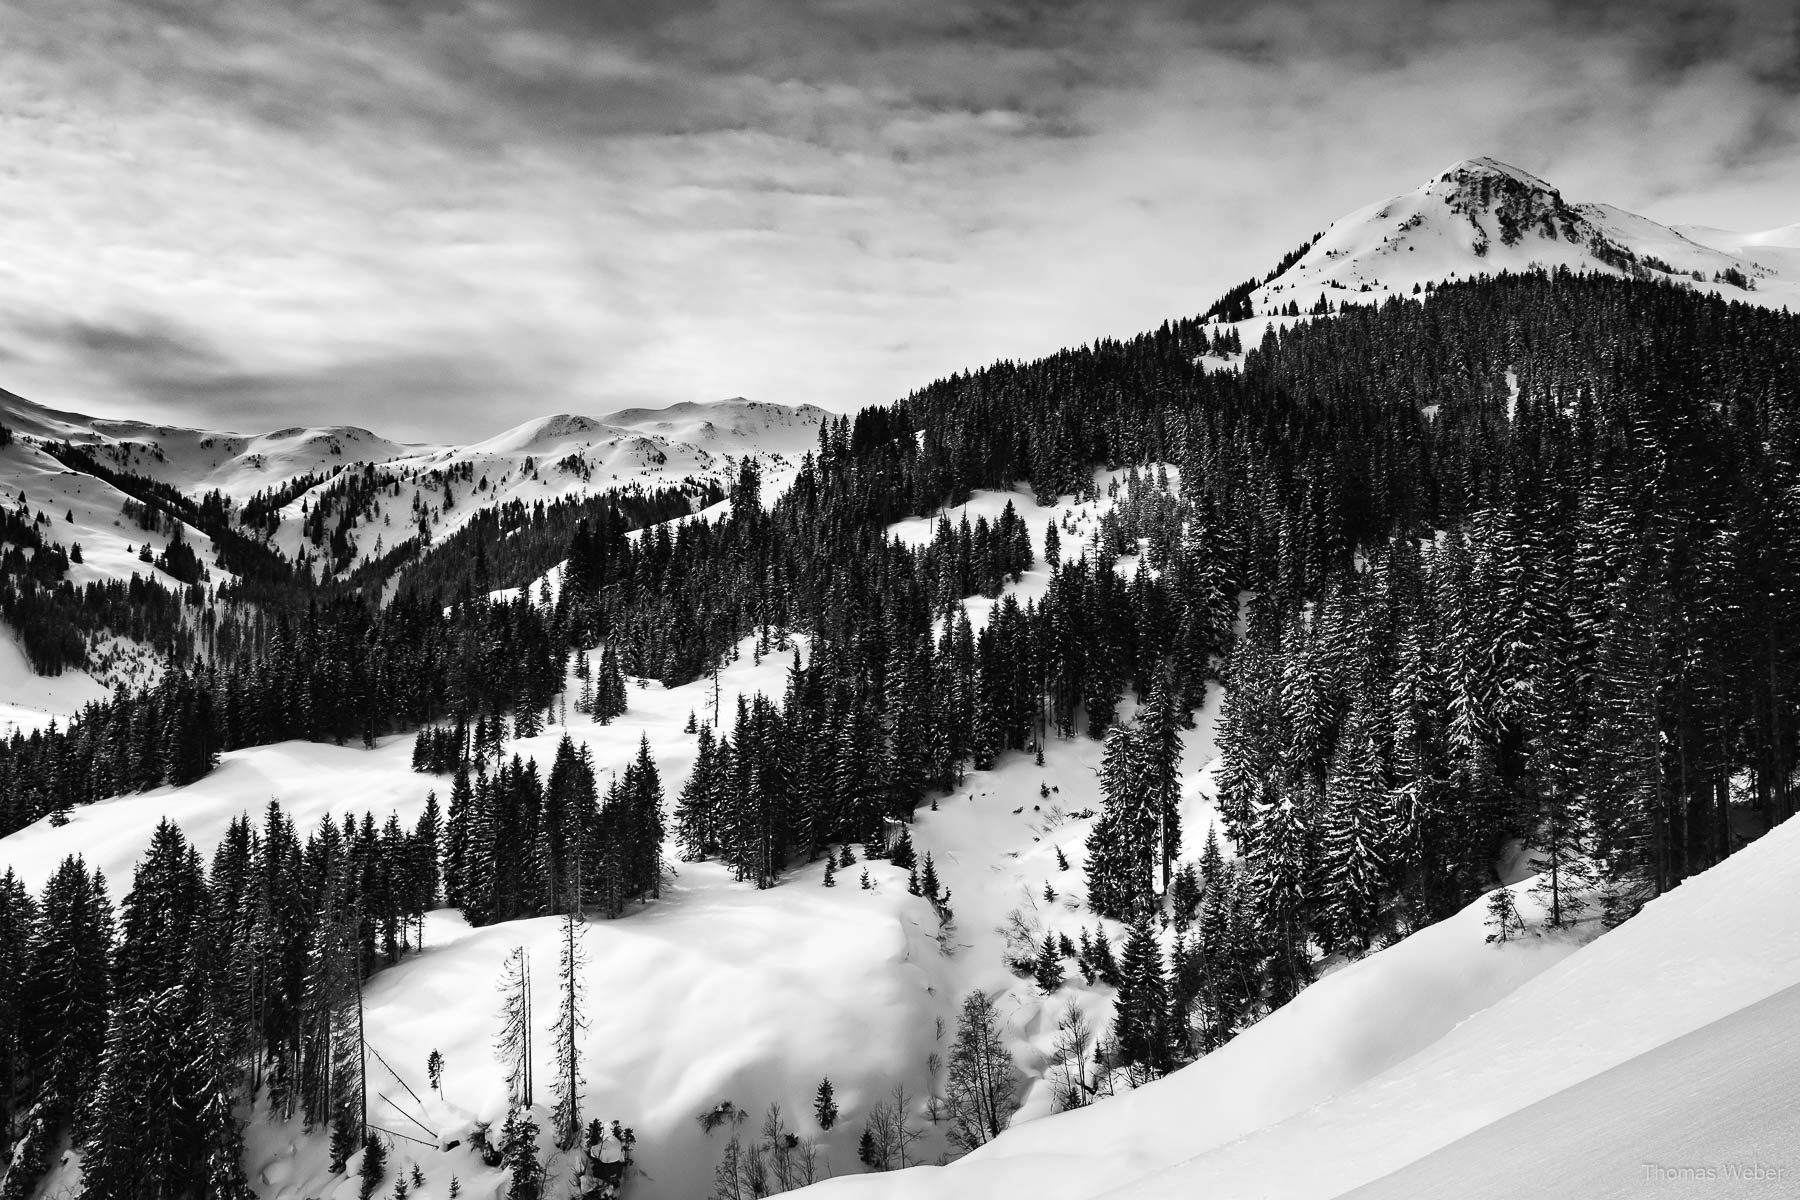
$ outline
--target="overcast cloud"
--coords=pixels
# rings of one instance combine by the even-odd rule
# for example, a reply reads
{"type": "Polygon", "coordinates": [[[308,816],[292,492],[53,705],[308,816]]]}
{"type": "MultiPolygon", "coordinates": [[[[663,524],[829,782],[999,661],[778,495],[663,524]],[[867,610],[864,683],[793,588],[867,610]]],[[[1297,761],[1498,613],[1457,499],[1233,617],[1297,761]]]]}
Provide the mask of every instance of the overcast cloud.
{"type": "Polygon", "coordinates": [[[1800,221],[1800,18],[1793,3],[1519,2],[1501,0],[1131,3],[1127,0],[619,2],[592,0],[0,0],[0,385],[57,407],[245,429],[345,421],[414,440],[478,437],[534,415],[737,396],[846,409],[892,398],[947,371],[1146,327],[1194,311],[1345,211],[1414,186],[1458,158],[1489,153],[1544,176],[1574,199],[1606,200],[1662,220],[1758,229],[1800,221]]]}

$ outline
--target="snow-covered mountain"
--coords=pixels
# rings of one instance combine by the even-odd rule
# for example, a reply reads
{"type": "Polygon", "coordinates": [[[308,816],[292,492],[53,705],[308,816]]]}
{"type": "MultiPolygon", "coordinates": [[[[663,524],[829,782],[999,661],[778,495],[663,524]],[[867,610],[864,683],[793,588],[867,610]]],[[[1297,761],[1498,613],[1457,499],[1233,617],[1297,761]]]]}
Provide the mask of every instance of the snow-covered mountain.
{"type": "Polygon", "coordinates": [[[1800,254],[1794,227],[1761,234],[1734,234],[1697,228],[1674,229],[1605,203],[1570,202],[1551,183],[1489,157],[1464,159],[1411,191],[1361,208],[1335,221],[1296,261],[1252,292],[1251,303],[1258,316],[1281,311],[1291,303],[1307,314],[1323,299],[1336,304],[1374,302],[1429,284],[1486,273],[1561,268],[1663,281],[1720,292],[1730,298],[1777,306],[1800,302],[1800,254]]]}
{"type": "MultiPolygon", "coordinates": [[[[289,558],[319,552],[319,531],[345,529],[349,556],[328,566],[348,571],[416,533],[438,541],[485,509],[512,501],[534,504],[621,488],[698,487],[727,480],[745,457],[756,457],[777,489],[815,443],[824,409],[744,400],[679,404],[663,410],[630,409],[595,417],[560,413],[535,419],[466,445],[408,445],[356,427],[290,427],[258,435],[100,418],[52,409],[0,390],[0,422],[16,436],[13,445],[0,450],[0,487],[14,500],[22,492],[34,508],[71,517],[55,541],[82,543],[86,567],[74,580],[124,578],[143,569],[137,553],[146,540],[160,554],[168,535],[145,532],[118,518],[128,497],[102,478],[72,470],[48,451],[65,442],[82,449],[106,470],[149,478],[196,500],[215,489],[237,507],[259,495],[278,498],[279,521],[265,535],[272,547],[289,558]],[[346,501],[348,487],[381,483],[380,496],[346,501]],[[326,519],[305,530],[304,518],[323,506],[326,519]]],[[[189,525],[183,536],[203,546],[207,536],[189,525]]]]}
{"type": "Polygon", "coordinates": [[[419,448],[392,441],[370,431],[353,427],[292,427],[255,435],[154,424],[126,419],[107,419],[51,409],[0,389],[0,419],[15,435],[43,442],[68,442],[87,449],[102,463],[114,469],[152,478],[194,495],[217,489],[235,502],[299,476],[336,469],[349,463],[380,462],[418,452],[419,448]]]}

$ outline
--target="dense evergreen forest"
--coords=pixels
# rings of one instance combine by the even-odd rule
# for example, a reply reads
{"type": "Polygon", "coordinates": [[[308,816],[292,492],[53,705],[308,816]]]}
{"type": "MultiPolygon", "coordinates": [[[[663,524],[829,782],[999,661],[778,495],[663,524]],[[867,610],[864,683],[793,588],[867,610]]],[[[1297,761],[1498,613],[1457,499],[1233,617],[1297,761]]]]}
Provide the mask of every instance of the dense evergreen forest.
{"type": "Polygon", "coordinates": [[[1120,987],[1110,1055],[1153,1073],[1205,1052],[1303,987],[1325,953],[1359,954],[1468,904],[1521,842],[1542,856],[1552,922],[1573,920],[1591,899],[1614,922],[1794,811],[1800,630],[1800,318],[1647,282],[1542,274],[1471,281],[1270,331],[1232,370],[1196,361],[1237,335],[1204,320],[949,378],[825,428],[792,487],[765,507],[753,460],[729,488],[730,514],[627,535],[619,506],[519,529],[568,560],[557,594],[488,600],[472,563],[448,593],[406,593],[382,608],[345,596],[232,615],[239,631],[204,643],[162,683],[0,748],[0,830],[111,794],[199,778],[223,749],[294,737],[348,741],[431,725],[414,765],[452,777],[445,829],[320,828],[303,847],[274,810],[204,871],[173,829],[158,837],[113,931],[103,888],[74,861],[38,900],[0,886],[0,953],[85,1016],[48,1029],[12,1000],[11,1136],[101,1140],[154,1031],[179,1027],[207,1074],[207,1108],[179,1116],[182,1176],[231,1194],[229,1097],[251,1096],[322,1126],[343,1117],[344,1096],[322,1082],[344,987],[405,949],[405,922],[442,896],[478,922],[589,907],[614,916],[657,894],[663,790],[647,751],[603,799],[573,745],[548,770],[503,753],[508,725],[534,733],[562,695],[571,656],[590,712],[617,715],[626,674],[679,684],[715,671],[749,634],[759,656],[807,639],[782,694],[699,715],[700,761],[674,800],[671,829],[684,856],[719,858],[756,886],[777,886],[790,863],[855,843],[882,854],[921,802],[1003,755],[1082,735],[1107,740],[1087,892],[1094,911],[1131,927],[1117,958],[1104,930],[1020,964],[1053,990],[1064,958],[1120,987]],[[927,548],[887,537],[890,522],[956,505],[974,489],[1028,483],[1040,498],[1092,493],[1095,466],[1138,467],[1097,537],[1081,546],[1045,536],[1053,580],[1041,601],[1002,600],[977,632],[957,601],[1000,592],[1035,556],[1020,518],[940,525],[927,548]],[[1226,683],[1220,801],[1232,847],[1184,845],[1175,815],[1181,729],[1217,681],[1226,683]],[[216,951],[249,944],[288,973],[245,1002],[134,915],[155,895],[216,951]],[[1162,919],[1178,929],[1169,962],[1152,934],[1162,919]],[[269,880],[296,871],[276,915],[269,880]]]}

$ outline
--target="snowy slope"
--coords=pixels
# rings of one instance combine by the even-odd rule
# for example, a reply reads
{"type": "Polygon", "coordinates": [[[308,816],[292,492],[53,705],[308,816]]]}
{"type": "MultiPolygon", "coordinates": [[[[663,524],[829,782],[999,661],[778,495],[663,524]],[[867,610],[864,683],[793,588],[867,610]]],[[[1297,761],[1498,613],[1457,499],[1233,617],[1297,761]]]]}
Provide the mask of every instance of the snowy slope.
{"type": "Polygon", "coordinates": [[[1679,226],[1674,228],[1683,236],[1694,242],[1755,263],[1788,280],[1800,279],[1800,223],[1775,229],[1751,233],[1739,233],[1700,226],[1679,226]]]}
{"type": "Polygon", "coordinates": [[[745,446],[753,446],[758,453],[798,456],[817,446],[819,423],[826,411],[811,405],[793,407],[739,398],[715,403],[684,402],[661,409],[629,409],[612,412],[601,418],[606,424],[669,441],[740,454],[745,446]]]}
{"type": "Polygon", "coordinates": [[[1360,209],[1334,222],[1300,260],[1251,294],[1258,315],[1295,303],[1305,314],[1323,297],[1333,303],[1374,303],[1427,284],[1505,271],[1559,268],[1667,281],[1721,293],[1729,298],[1777,306],[1800,301],[1800,263],[1780,255],[1756,254],[1744,236],[1679,231],[1607,204],[1569,202],[1548,182],[1488,157],[1463,160],[1411,191],[1360,209]],[[1752,285],[1751,291],[1725,280],[1727,272],[1735,272],[1752,285]]]}
{"type": "Polygon", "coordinates": [[[842,1181],[821,1195],[885,1199],[1022,1195],[1050,1198],[1088,1197],[1286,1119],[1379,1074],[1423,1049],[1471,1016],[1575,952],[1582,935],[1528,941],[1507,954],[1493,953],[1483,939],[1484,904],[1477,902],[1462,913],[1319,980],[1286,1006],[1198,1062],[1132,1093],[1080,1110],[1013,1127],[992,1143],[947,1167],[842,1181]]]}
{"type": "Polygon", "coordinates": [[[1574,953],[1545,938],[1498,946],[1485,943],[1479,905],[1325,979],[1216,1054],[1122,1100],[1008,1131],[987,1148],[947,1168],[835,1182],[822,1196],[945,1197],[1008,1195],[1158,1198],[1202,1195],[1326,1200],[1418,1163],[1419,1176],[1399,1177],[1377,1196],[1466,1194],[1433,1189],[1431,1181],[1458,1177],[1457,1158],[1472,1171],[1499,1171],[1519,1153],[1499,1121],[1534,1129],[1560,1106],[1567,1121],[1579,1110],[1582,1138],[1560,1142],[1571,1180],[1533,1189],[1502,1173],[1490,1194],[1581,1198],[1606,1192],[1586,1190],[1574,1160],[1627,1165],[1651,1142],[1628,1118],[1596,1121],[1580,1097],[1624,1097],[1645,1081],[1684,1081],[1679,1092],[1638,1092],[1626,1108],[1690,1130],[1668,1153],[1770,1155],[1794,1168],[1791,1114],[1800,1095],[1800,1077],[1772,1073],[1753,1085],[1769,1114],[1720,1143],[1702,1141],[1711,1089],[1693,1089],[1679,1065],[1694,1050],[1678,1042],[1693,1032],[1740,1075],[1764,1050],[1771,1017],[1750,1007],[1800,985],[1800,908],[1792,903],[1792,863],[1800,850],[1800,822],[1792,822],[1648,906],[1638,917],[1574,953]],[[1391,1034],[1390,1053],[1358,1054],[1365,1037],[1391,1034]],[[1471,976],[1499,971],[1492,983],[1464,989],[1471,976]],[[1285,1115],[1267,1095],[1290,1087],[1285,1115]],[[1268,1070],[1299,1079],[1270,1084],[1268,1070]]]}
{"type": "Polygon", "coordinates": [[[1456,1196],[1463,1200],[1508,1200],[1519,1195],[1580,1197],[1584,1200],[1680,1200],[1689,1196],[1754,1197],[1800,1194],[1800,1165],[1792,1154],[1798,1138],[1793,1080],[1800,1077],[1800,985],[1793,986],[1524,1108],[1377,1181],[1346,1194],[1346,1200],[1406,1200],[1421,1196],[1456,1196]]]}
{"type": "Polygon", "coordinates": [[[0,738],[9,738],[15,730],[24,733],[43,727],[53,720],[62,722],[89,703],[106,700],[109,691],[86,672],[70,672],[50,677],[35,675],[16,637],[0,631],[0,738]]]}

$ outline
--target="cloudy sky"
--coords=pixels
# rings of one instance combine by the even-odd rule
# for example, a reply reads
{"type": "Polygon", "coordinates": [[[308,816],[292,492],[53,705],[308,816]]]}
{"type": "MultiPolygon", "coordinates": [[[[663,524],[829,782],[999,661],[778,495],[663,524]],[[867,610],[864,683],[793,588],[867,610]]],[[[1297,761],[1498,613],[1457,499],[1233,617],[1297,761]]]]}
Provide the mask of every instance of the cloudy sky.
{"type": "Polygon", "coordinates": [[[1488,153],[1546,177],[1572,199],[1603,199],[1663,220],[1755,229],[1800,222],[1800,21],[1794,3],[1525,0],[1014,0],[728,0],[0,0],[0,386],[59,407],[250,430],[341,421],[412,439],[467,439],[545,413],[738,396],[847,409],[892,398],[944,372],[1146,327],[1204,305],[1346,210],[1412,187],[1459,158],[1488,153]]]}

